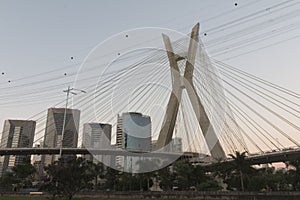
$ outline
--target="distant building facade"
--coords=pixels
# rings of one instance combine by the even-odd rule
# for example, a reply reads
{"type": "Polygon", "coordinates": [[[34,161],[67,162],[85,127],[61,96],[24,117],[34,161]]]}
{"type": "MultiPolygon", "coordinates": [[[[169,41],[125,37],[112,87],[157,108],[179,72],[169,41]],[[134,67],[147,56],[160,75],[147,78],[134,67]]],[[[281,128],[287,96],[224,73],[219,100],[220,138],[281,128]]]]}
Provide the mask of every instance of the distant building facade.
{"type": "Polygon", "coordinates": [[[118,115],[117,124],[117,130],[116,139],[117,147],[123,149],[130,151],[138,151],[147,152],[151,151],[151,120],[150,116],[146,116],[139,113],[131,112],[127,112],[129,113],[123,113],[122,115],[118,115]]]}
{"type": "MultiPolygon", "coordinates": [[[[78,133],[79,127],[80,111],[76,109],[54,108],[49,108],[48,111],[45,132],[43,148],[53,148],[61,146],[61,140],[62,140],[62,147],[67,148],[76,148],[78,143],[78,133]],[[64,120],[64,114],[66,110],[65,126],[63,140],[62,139],[62,131],[64,120]]],[[[42,160],[43,166],[46,166],[52,163],[58,159],[58,155],[43,155],[42,160]]]]}
{"type": "MultiPolygon", "coordinates": [[[[39,155],[33,155],[32,157],[32,161],[31,162],[33,163],[37,161],[41,161],[41,157],[43,156],[39,155]]],[[[40,142],[39,144],[35,144],[34,147],[35,148],[43,148],[43,143],[45,142],[41,141],[40,142]]]]}
{"type": "MultiPolygon", "coordinates": [[[[35,184],[36,184],[42,181],[43,170],[42,161],[42,155],[34,155],[32,156],[32,160],[31,162],[34,167],[36,170],[36,171],[33,176],[34,176],[35,184]]],[[[35,144],[34,147],[35,148],[43,148],[43,146],[44,142],[42,141],[41,140],[39,144],[35,144]]]]}
{"type": "Polygon", "coordinates": [[[167,151],[175,153],[181,153],[183,151],[182,148],[182,138],[176,137],[174,139],[173,137],[170,143],[167,147],[167,151]]]}
{"type": "MultiPolygon", "coordinates": [[[[182,138],[178,137],[174,137],[169,144],[164,147],[163,151],[168,152],[176,153],[180,153],[183,152],[182,138]]],[[[151,145],[151,149],[152,151],[156,151],[159,150],[157,146],[157,140],[152,140],[151,145]]]]}
{"type": "Polygon", "coordinates": [[[152,140],[151,143],[151,151],[156,151],[157,149],[157,140],[152,140]]]}
{"type": "MultiPolygon", "coordinates": [[[[118,115],[117,123],[116,138],[116,147],[127,151],[140,152],[151,152],[151,120],[150,116],[145,116],[140,113],[132,112],[128,112],[126,113],[122,113],[122,115],[118,115]]],[[[136,157],[126,156],[116,156],[116,163],[117,167],[122,168],[126,171],[137,167],[137,163],[140,159],[136,157]]]]}
{"type": "MultiPolygon", "coordinates": [[[[1,143],[0,148],[27,148],[25,147],[31,148],[33,145],[34,136],[35,132],[36,122],[31,120],[5,120],[2,135],[1,143]]],[[[22,164],[24,160],[30,160],[30,156],[24,155],[7,155],[5,156],[1,156],[0,159],[1,164],[0,165],[0,175],[2,176],[3,173],[8,170],[17,165],[22,164]]]]}
{"type": "MultiPolygon", "coordinates": [[[[106,149],[110,149],[111,147],[111,135],[112,127],[110,124],[96,123],[85,123],[83,127],[82,147],[84,148],[91,149],[99,149],[97,150],[106,149]]],[[[94,160],[92,155],[84,155],[84,157],[88,160],[92,160],[95,162],[99,161],[106,162],[104,163],[110,162],[110,156],[94,155],[95,159],[94,160]]]]}

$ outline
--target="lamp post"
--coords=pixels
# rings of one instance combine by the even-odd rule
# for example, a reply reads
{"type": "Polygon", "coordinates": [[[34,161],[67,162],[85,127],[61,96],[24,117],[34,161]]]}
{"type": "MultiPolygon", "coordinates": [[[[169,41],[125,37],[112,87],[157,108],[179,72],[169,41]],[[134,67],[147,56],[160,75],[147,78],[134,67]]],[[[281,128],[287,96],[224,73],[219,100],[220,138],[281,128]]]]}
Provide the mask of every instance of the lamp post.
{"type": "Polygon", "coordinates": [[[79,92],[86,93],[86,91],[73,88],[69,88],[71,87],[69,85],[67,90],[63,90],[64,93],[65,91],[67,95],[66,100],[65,108],[64,112],[63,123],[61,136],[60,147],[59,157],[61,158],[62,156],[63,141],[65,129],[66,117],[68,105],[68,101],[70,94],[77,95],[77,93],[72,91],[77,91],[79,92]]]}

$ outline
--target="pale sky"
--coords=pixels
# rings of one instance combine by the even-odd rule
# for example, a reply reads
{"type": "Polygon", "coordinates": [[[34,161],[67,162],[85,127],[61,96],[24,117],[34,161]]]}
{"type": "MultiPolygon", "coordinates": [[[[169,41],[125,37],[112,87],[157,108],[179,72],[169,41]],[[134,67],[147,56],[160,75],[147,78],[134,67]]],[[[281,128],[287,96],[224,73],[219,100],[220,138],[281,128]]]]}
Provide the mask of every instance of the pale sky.
{"type": "Polygon", "coordinates": [[[189,32],[193,25],[200,21],[200,36],[210,56],[264,79],[294,91],[300,93],[299,65],[300,39],[300,1],[268,0],[192,0],[188,1],[176,0],[155,1],[135,0],[118,1],[114,0],[54,0],[50,1],[30,0],[25,1],[11,0],[0,0],[0,131],[5,119],[27,119],[36,114],[65,99],[65,95],[62,91],[68,86],[66,82],[75,78],[67,76],[77,71],[82,61],[96,45],[113,35],[133,28],[158,27],[171,29],[185,33],[189,32]],[[49,88],[42,93],[34,91],[39,89],[39,84],[45,84],[45,80],[57,78],[61,86],[52,86],[53,82],[49,82],[49,88]],[[250,20],[231,27],[230,22],[241,19],[248,16],[250,20]],[[239,41],[246,43],[235,49],[230,49],[231,45],[235,48],[239,41]],[[47,72],[52,70],[56,72],[37,76],[36,74],[47,72]],[[249,44],[245,42],[244,38],[249,38],[249,44]],[[270,9],[274,4],[279,6],[270,9]],[[231,34],[236,38],[230,39],[231,34]],[[256,39],[257,42],[250,43],[256,39]]]}

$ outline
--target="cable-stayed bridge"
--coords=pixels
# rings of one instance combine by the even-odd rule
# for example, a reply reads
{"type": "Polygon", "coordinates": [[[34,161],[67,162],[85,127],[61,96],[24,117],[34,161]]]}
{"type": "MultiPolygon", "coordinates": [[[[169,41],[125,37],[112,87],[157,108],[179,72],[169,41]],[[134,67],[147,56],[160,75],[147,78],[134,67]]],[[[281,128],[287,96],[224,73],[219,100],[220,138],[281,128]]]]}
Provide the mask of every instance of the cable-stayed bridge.
{"type": "MultiPolygon", "coordinates": [[[[299,157],[300,151],[299,147],[295,149],[289,149],[280,151],[268,152],[262,154],[250,155],[246,157],[246,161],[248,161],[251,165],[264,164],[279,162],[284,162],[289,160],[298,159],[299,157]]],[[[176,158],[186,159],[193,163],[203,163],[203,165],[208,165],[215,162],[210,162],[211,160],[206,161],[202,159],[197,159],[199,158],[199,154],[191,152],[178,153],[162,152],[155,152],[150,155],[143,152],[135,152],[134,156],[138,157],[163,158],[173,158],[178,159],[176,158]]],[[[51,155],[60,153],[60,148],[2,148],[0,151],[0,156],[9,155],[51,155]]],[[[120,150],[112,149],[96,149],[94,150],[82,148],[62,148],[62,155],[87,155],[91,154],[95,155],[124,156],[129,156],[126,152],[120,150]]],[[[227,159],[222,162],[229,162],[234,161],[231,159],[227,159]]]]}
{"type": "MultiPolygon", "coordinates": [[[[184,151],[208,154],[214,154],[223,157],[236,151],[246,151],[250,154],[259,153],[264,159],[279,156],[284,160],[288,152],[298,153],[300,126],[299,120],[300,94],[270,82],[208,56],[201,40],[198,36],[199,30],[189,35],[178,37],[161,32],[169,36],[160,37],[161,45],[157,48],[149,48],[125,53],[125,51],[115,52],[117,59],[104,70],[101,66],[108,66],[107,63],[101,63],[101,58],[91,60],[79,71],[70,75],[77,76],[75,84],[73,79],[68,79],[67,84],[73,84],[78,88],[88,91],[85,95],[73,96],[72,107],[81,110],[81,124],[93,121],[111,123],[115,132],[117,114],[130,111],[139,112],[151,116],[152,122],[152,138],[158,140],[159,147],[163,147],[174,136],[183,138],[184,144],[184,151]],[[207,130],[211,130],[213,140],[212,144],[208,144],[209,139],[205,138],[207,130]],[[199,43],[192,49],[194,45],[190,38],[199,43]],[[217,151],[213,150],[217,143],[217,151]],[[293,150],[283,151],[292,147],[293,150]]],[[[33,103],[46,93],[48,102],[58,98],[62,101],[54,106],[59,107],[64,107],[64,97],[55,90],[50,89],[61,87],[61,83],[55,83],[61,77],[51,77],[24,84],[16,85],[11,88],[28,88],[24,100],[29,99],[33,103]],[[46,82],[50,85],[42,85],[46,82]],[[41,83],[41,87],[35,86],[41,83]]],[[[31,118],[38,121],[35,143],[44,139],[46,114],[42,112],[31,118]]],[[[47,152],[47,149],[43,150],[13,150],[3,149],[7,154],[32,153],[36,151],[47,152]]],[[[81,149],[71,149],[74,153],[85,151],[81,149]]],[[[47,153],[56,154],[57,149],[52,150],[47,153]]],[[[13,91],[5,96],[13,96],[13,91]]],[[[285,15],[287,20],[289,15],[285,15]]]]}

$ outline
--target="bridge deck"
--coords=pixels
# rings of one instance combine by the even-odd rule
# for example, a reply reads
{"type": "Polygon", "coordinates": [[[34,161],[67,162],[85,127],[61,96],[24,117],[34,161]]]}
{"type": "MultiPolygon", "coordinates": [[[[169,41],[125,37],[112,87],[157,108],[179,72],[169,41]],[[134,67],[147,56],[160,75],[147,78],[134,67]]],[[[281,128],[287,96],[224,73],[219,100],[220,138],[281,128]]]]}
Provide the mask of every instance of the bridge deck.
{"type": "MultiPolygon", "coordinates": [[[[86,155],[90,154],[97,155],[132,156],[153,157],[181,157],[181,156],[198,158],[199,154],[198,153],[188,152],[180,153],[158,152],[130,152],[119,149],[109,149],[93,150],[82,148],[62,148],[62,154],[77,154],[86,155]]],[[[293,149],[281,151],[271,152],[263,154],[253,155],[246,157],[246,159],[251,165],[260,164],[279,162],[283,162],[294,159],[300,158],[300,148],[296,148],[298,149],[293,149]]],[[[59,148],[2,148],[0,151],[0,156],[9,155],[50,155],[59,154],[60,150],[59,148]]],[[[234,161],[231,159],[227,159],[225,162],[229,163],[234,161]]],[[[196,161],[202,162],[201,161],[200,157],[196,161]]]]}
{"type": "MultiPolygon", "coordinates": [[[[62,154],[74,154],[89,155],[87,154],[99,155],[130,156],[156,157],[178,157],[183,156],[190,157],[194,157],[198,155],[197,153],[189,152],[180,153],[164,152],[151,152],[131,151],[127,151],[119,149],[100,149],[102,150],[97,149],[75,148],[62,148],[62,154]]],[[[0,150],[0,156],[9,155],[52,155],[61,153],[59,148],[3,148],[1,149],[0,150]]]]}

